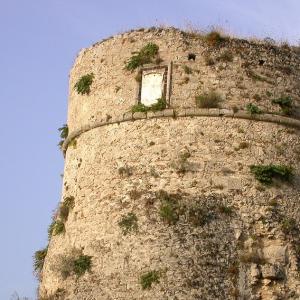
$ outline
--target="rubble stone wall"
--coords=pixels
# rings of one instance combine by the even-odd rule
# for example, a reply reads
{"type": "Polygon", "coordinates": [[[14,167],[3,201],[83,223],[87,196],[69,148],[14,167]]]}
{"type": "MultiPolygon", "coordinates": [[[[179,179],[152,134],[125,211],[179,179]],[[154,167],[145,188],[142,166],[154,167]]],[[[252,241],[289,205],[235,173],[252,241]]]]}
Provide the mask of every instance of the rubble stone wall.
{"type": "Polygon", "coordinates": [[[237,106],[241,109],[257,94],[264,95],[257,105],[271,112],[276,109],[265,95],[268,90],[275,97],[287,92],[297,102],[299,98],[299,63],[294,53],[284,54],[286,50],[242,41],[228,40],[231,49],[239,49],[231,63],[216,62],[214,66],[206,66],[203,56],[207,52],[215,59],[225,48],[211,49],[201,40],[195,39],[176,30],[137,31],[119,35],[81,52],[71,72],[68,124],[71,134],[87,126],[76,138],[76,143],[65,144],[66,151],[62,201],[67,197],[74,197],[75,204],[65,223],[65,234],[52,236],[41,277],[40,292],[41,299],[104,300],[144,299],[148,300],[237,299],[300,299],[299,263],[300,259],[299,241],[300,207],[300,131],[295,122],[293,126],[256,120],[226,117],[219,111],[214,115],[191,115],[196,93],[216,88],[223,96],[223,108],[237,106]],[[137,83],[134,79],[135,74],[124,70],[124,60],[148,42],[156,42],[160,48],[159,53],[164,62],[173,61],[172,87],[170,108],[185,113],[176,117],[174,113],[148,118],[142,114],[121,122],[108,123],[103,126],[92,126],[101,120],[123,118],[136,101],[137,83]],[[270,186],[261,185],[250,172],[250,166],[268,164],[292,166],[294,175],[290,183],[277,180],[270,186]],[[91,257],[92,269],[79,277],[75,275],[64,278],[59,271],[61,258],[70,254],[74,248],[91,257]],[[79,77],[92,71],[95,76],[90,95],[78,95],[73,88],[79,77]],[[251,68],[261,74],[269,70],[270,81],[255,81],[247,77],[245,68],[251,68]],[[149,288],[142,289],[141,277],[152,271],[159,277],[149,288]],[[120,224],[130,213],[134,218],[134,227],[127,233],[120,224]],[[280,70],[273,72],[281,63],[291,65],[292,73],[287,75],[280,70]],[[187,83],[181,83],[185,75],[184,64],[193,70],[187,83]],[[186,60],[189,52],[196,53],[196,62],[186,60]],[[237,87],[238,82],[244,85],[243,90],[237,87]],[[250,62],[250,66],[242,66],[246,60],[250,62]],[[259,58],[266,62],[259,66],[259,58]],[[64,296],[57,296],[59,288],[64,296]]]}

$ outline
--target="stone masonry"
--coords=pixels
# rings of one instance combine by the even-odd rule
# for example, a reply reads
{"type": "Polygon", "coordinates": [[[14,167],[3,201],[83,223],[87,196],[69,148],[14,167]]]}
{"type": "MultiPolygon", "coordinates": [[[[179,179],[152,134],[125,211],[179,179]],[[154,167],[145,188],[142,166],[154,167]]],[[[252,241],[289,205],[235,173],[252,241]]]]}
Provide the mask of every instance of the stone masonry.
{"type": "Polygon", "coordinates": [[[300,299],[300,138],[299,104],[300,100],[300,56],[295,49],[231,38],[216,46],[209,45],[203,37],[171,28],[138,30],[117,35],[80,52],[71,71],[68,118],[69,136],[62,147],[65,155],[62,201],[67,197],[75,197],[75,206],[70,211],[63,234],[52,236],[42,272],[39,290],[40,299],[97,300],[134,300],[255,299],[259,300],[300,299]],[[131,107],[138,102],[139,81],[134,80],[139,71],[130,72],[123,68],[134,51],[138,51],[149,42],[159,45],[160,65],[172,66],[169,98],[166,111],[131,114],[131,107]],[[270,187],[259,183],[250,172],[250,165],[286,165],[292,167],[294,175],[290,182],[275,181],[270,187]],[[64,279],[59,271],[61,258],[70,254],[74,248],[91,257],[91,269],[80,276],[72,275],[64,279]],[[219,109],[196,109],[195,95],[216,90],[223,98],[219,109]],[[90,73],[95,74],[89,95],[79,95],[73,87],[80,77],[90,73]],[[283,96],[291,96],[295,110],[291,116],[282,116],[280,109],[271,100],[283,96]],[[169,222],[162,218],[162,207],[165,195],[173,199],[171,208],[176,211],[176,220],[169,222]],[[136,216],[136,229],[124,235],[119,222],[128,214],[136,216]],[[142,289],[141,276],[152,271],[157,272],[159,278],[148,288],[142,289]],[[249,115],[245,110],[247,103],[253,103],[265,112],[260,115],[249,115]],[[230,51],[232,59],[226,61],[222,56],[230,51]],[[195,60],[187,60],[190,53],[195,54],[195,60]]]}

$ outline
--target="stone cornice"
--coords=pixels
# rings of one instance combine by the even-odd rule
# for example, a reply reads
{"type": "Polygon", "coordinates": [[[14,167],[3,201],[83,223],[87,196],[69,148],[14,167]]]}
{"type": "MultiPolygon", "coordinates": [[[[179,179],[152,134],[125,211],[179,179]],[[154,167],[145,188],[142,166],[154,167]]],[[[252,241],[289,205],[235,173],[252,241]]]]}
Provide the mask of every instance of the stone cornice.
{"type": "Polygon", "coordinates": [[[68,145],[71,141],[87,131],[100,127],[112,124],[118,124],[124,122],[147,119],[171,117],[171,118],[188,117],[220,117],[240,119],[246,119],[256,121],[275,123],[281,125],[292,127],[300,129],[300,120],[298,119],[283,116],[274,114],[267,113],[259,114],[250,114],[244,111],[235,112],[229,109],[223,109],[213,108],[209,109],[191,108],[186,109],[166,109],[162,111],[152,112],[138,112],[134,113],[130,112],[127,112],[117,117],[108,119],[102,119],[91,124],[85,125],[78,129],[70,133],[64,142],[62,146],[62,150],[65,155],[66,150],[67,152],[68,145]]]}

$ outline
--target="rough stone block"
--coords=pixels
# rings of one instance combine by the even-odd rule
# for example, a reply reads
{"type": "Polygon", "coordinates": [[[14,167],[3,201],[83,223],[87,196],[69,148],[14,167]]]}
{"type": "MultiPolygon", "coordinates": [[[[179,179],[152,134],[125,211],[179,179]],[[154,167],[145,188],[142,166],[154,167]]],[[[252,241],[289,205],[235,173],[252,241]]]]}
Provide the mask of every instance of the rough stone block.
{"type": "Polygon", "coordinates": [[[175,115],[178,117],[185,117],[186,115],[186,110],[184,109],[179,109],[175,111],[175,115]]]}
{"type": "Polygon", "coordinates": [[[239,111],[235,113],[234,114],[233,116],[238,118],[247,119],[254,119],[254,116],[249,113],[248,113],[244,111],[239,111]]]}
{"type": "Polygon", "coordinates": [[[194,111],[194,115],[199,116],[208,116],[209,114],[209,112],[207,108],[195,108],[194,111]]]}
{"type": "Polygon", "coordinates": [[[188,108],[184,110],[186,111],[185,112],[186,116],[194,116],[195,114],[195,108],[188,108]]]}
{"type": "Polygon", "coordinates": [[[229,109],[220,109],[220,115],[223,115],[227,117],[233,117],[233,110],[229,109]]]}
{"type": "Polygon", "coordinates": [[[145,119],[147,117],[145,112],[136,112],[134,113],[133,114],[133,119],[136,119],[134,120],[139,119],[145,119]]]}
{"type": "Polygon", "coordinates": [[[162,111],[156,111],[154,112],[153,112],[155,117],[158,118],[159,117],[163,117],[164,116],[164,112],[162,111]]]}
{"type": "Polygon", "coordinates": [[[285,279],[284,278],[284,272],[281,266],[278,265],[266,264],[261,267],[262,275],[262,277],[266,279],[277,280],[285,279]]]}
{"type": "Polygon", "coordinates": [[[212,108],[208,109],[208,115],[211,116],[219,116],[220,114],[220,109],[216,108],[212,108]]]}
{"type": "Polygon", "coordinates": [[[174,115],[174,110],[172,109],[167,109],[163,110],[163,113],[164,117],[173,117],[174,115]]]}
{"type": "Polygon", "coordinates": [[[123,120],[126,121],[132,120],[133,116],[132,118],[132,112],[127,112],[123,114],[123,120]]]}

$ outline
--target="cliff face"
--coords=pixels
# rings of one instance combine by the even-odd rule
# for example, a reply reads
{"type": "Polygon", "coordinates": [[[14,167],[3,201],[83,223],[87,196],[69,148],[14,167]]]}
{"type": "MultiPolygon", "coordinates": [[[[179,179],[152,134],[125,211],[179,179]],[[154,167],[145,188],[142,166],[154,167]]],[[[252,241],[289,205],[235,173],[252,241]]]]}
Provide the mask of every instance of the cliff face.
{"type": "MultiPolygon", "coordinates": [[[[70,134],[63,147],[66,152],[63,191],[61,205],[68,203],[67,214],[60,208],[57,218],[65,228],[52,235],[41,276],[40,299],[290,299],[300,299],[299,263],[300,181],[300,150],[298,109],[300,92],[299,58],[292,50],[238,40],[225,40],[216,45],[209,44],[207,40],[172,29],[137,31],[120,35],[81,51],[71,72],[68,122],[70,134]],[[159,46],[160,66],[169,66],[167,110],[155,112],[128,112],[137,102],[141,83],[134,80],[139,71],[130,72],[124,69],[124,62],[150,42],[159,46]],[[195,96],[216,90],[222,99],[218,108],[200,109],[195,107],[195,96]],[[82,76],[92,72],[94,76],[88,95],[78,94],[74,86],[82,76]],[[272,100],[280,97],[290,97],[293,101],[293,115],[283,116],[278,105],[272,104],[272,100]],[[250,103],[255,104],[266,113],[250,115],[243,110],[250,103]],[[193,54],[195,59],[188,59],[188,54],[193,54]]],[[[144,65],[155,69],[155,64],[144,65]]]]}

